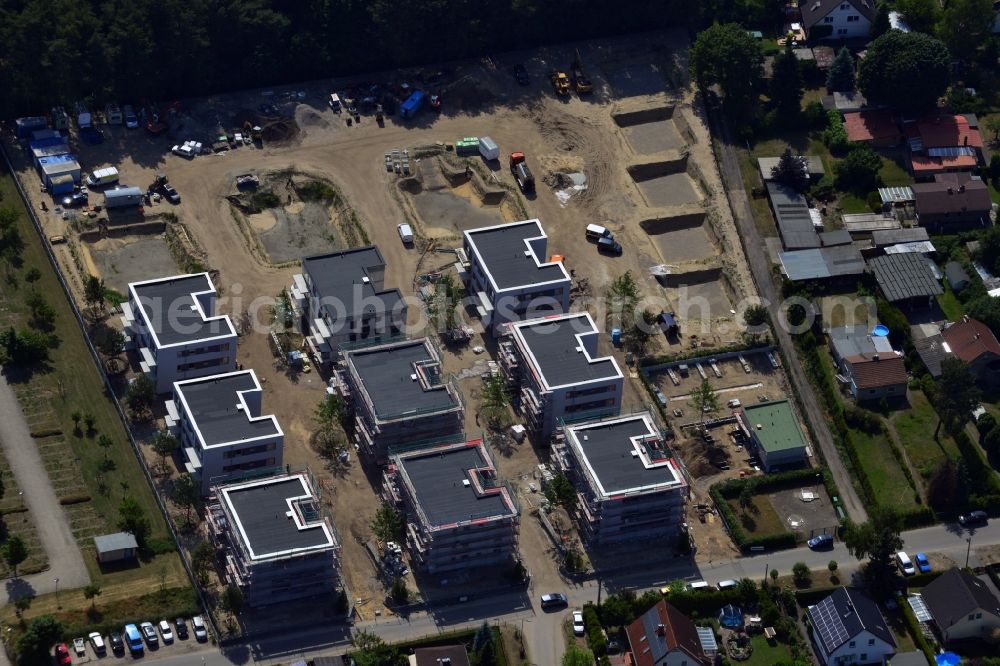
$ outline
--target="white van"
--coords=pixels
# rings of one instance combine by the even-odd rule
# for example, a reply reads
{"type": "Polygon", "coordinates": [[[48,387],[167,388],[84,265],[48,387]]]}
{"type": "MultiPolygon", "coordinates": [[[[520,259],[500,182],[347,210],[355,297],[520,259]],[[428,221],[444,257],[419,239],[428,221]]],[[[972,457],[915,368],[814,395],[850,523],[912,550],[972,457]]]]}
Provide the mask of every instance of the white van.
{"type": "Polygon", "coordinates": [[[119,173],[116,167],[106,167],[95,170],[85,178],[86,184],[90,187],[94,187],[108,185],[115,183],[119,181],[119,173]]]}
{"type": "Polygon", "coordinates": [[[730,579],[718,582],[717,586],[719,590],[726,590],[735,588],[737,585],[737,581],[730,579]]]}
{"type": "Polygon", "coordinates": [[[332,92],[329,99],[329,104],[332,110],[338,114],[341,110],[341,101],[338,94],[332,92]]]}
{"type": "Polygon", "coordinates": [[[704,581],[697,581],[688,584],[688,589],[692,591],[705,590],[710,589],[710,585],[704,581]]]}
{"type": "Polygon", "coordinates": [[[602,238],[606,238],[613,239],[613,234],[606,228],[600,225],[594,224],[588,224],[586,228],[586,236],[588,240],[596,241],[602,238]]]}
{"type": "Polygon", "coordinates": [[[897,563],[904,576],[910,576],[916,574],[915,566],[905,551],[896,552],[896,557],[897,563]]]}

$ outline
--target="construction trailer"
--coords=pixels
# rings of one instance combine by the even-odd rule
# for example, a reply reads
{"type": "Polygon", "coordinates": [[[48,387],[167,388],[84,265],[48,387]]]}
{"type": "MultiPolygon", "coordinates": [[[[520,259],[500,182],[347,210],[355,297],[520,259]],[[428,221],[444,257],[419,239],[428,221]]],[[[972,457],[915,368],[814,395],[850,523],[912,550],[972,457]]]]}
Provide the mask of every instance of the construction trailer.
{"type": "Polygon", "coordinates": [[[142,204],[143,193],[139,187],[132,187],[124,186],[105,191],[105,208],[118,208],[130,206],[138,206],[142,204]]]}
{"type": "Polygon", "coordinates": [[[410,118],[414,117],[426,101],[427,97],[423,91],[418,90],[413,92],[405,102],[400,106],[399,113],[400,117],[405,118],[410,118]]]}

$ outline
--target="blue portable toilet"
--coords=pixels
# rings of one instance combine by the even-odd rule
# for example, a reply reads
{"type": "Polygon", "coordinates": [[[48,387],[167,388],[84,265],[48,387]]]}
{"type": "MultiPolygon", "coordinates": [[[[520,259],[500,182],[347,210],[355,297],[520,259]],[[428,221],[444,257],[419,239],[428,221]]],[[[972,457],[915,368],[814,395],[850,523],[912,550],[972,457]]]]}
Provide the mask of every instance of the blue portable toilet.
{"type": "Polygon", "coordinates": [[[611,337],[612,343],[616,346],[621,344],[622,332],[620,328],[613,328],[611,333],[611,337]]]}

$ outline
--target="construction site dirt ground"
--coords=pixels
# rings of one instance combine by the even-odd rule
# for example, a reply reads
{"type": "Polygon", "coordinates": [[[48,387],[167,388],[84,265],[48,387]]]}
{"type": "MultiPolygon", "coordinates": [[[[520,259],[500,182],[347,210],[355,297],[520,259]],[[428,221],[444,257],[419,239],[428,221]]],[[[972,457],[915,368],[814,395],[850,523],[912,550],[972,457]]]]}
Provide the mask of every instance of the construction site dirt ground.
{"type": "MultiPolygon", "coordinates": [[[[256,220],[254,230],[267,251],[263,255],[225,197],[235,193],[234,177],[252,172],[264,180],[277,173],[316,174],[335,186],[360,230],[353,243],[337,235],[332,224],[333,246],[361,244],[363,237],[378,246],[387,264],[385,285],[414,295],[422,274],[448,269],[455,256],[428,250],[431,237],[437,249],[459,247],[461,229],[523,217],[539,217],[549,238],[548,253],[563,255],[576,284],[587,286],[574,296],[574,309],[587,309],[605,326],[597,302],[612,281],[629,270],[650,302],[666,310],[675,309],[681,287],[663,285],[649,273],[651,267],[686,259],[703,262],[703,242],[692,243],[692,257],[672,249],[666,258],[638,221],[678,212],[648,205],[628,169],[634,161],[656,158],[660,149],[685,152],[687,168],[675,196],[688,200],[694,190],[711,232],[713,274],[690,281],[696,285],[726,282],[713,303],[704,340],[728,341],[738,337],[739,324],[729,305],[753,292],[745,260],[722,190],[700,104],[687,81],[686,38],[680,33],[658,33],[510,54],[494,59],[495,68],[476,62],[456,65],[443,91],[441,112],[425,109],[411,121],[389,117],[380,128],[369,115],[350,127],[325,104],[330,92],[342,88],[327,82],[305,83],[290,90],[252,91],[187,101],[167,136],[152,138],[142,131],[106,126],[102,145],[74,145],[85,172],[110,163],[119,167],[122,183],[146,188],[158,173],[166,174],[183,199],[179,205],[155,209],[174,212],[205,267],[216,272],[220,310],[242,321],[250,312],[254,330],[240,338],[239,359],[245,368],[254,368],[264,384],[264,410],[277,416],[285,432],[285,461],[294,468],[307,464],[321,475],[342,538],[345,576],[355,598],[381,599],[385,594],[362,547],[377,494],[355,458],[345,469],[327,470],[309,445],[313,408],[324,397],[324,382],[315,372],[290,375],[274,362],[266,337],[270,311],[264,304],[289,285],[298,267],[277,261],[330,249],[330,241],[315,219],[305,220],[294,233],[278,228],[280,215],[256,220]],[[424,168],[437,146],[465,137],[489,135],[501,146],[501,161],[512,151],[524,151],[538,181],[537,193],[524,197],[515,189],[506,165],[472,160],[469,185],[444,183],[424,168]],[[170,153],[171,146],[188,139],[210,141],[220,120],[231,129],[262,103],[274,103],[283,117],[272,141],[188,160],[170,153]],[[577,47],[596,88],[588,97],[556,98],[547,79],[551,70],[568,66],[577,47]],[[612,114],[670,107],[677,131],[666,138],[643,136],[653,130],[625,131],[612,114]],[[591,221],[609,226],[625,249],[621,257],[600,256],[583,232],[591,221]],[[408,149],[420,187],[402,186],[403,177],[386,171],[385,154],[395,149],[408,149]],[[564,185],[567,172],[583,172],[587,187],[560,199],[548,182],[564,185]],[[472,188],[473,182],[506,192],[501,204],[490,203],[472,188]],[[399,241],[397,224],[412,224],[419,241],[409,248],[399,241]],[[508,71],[519,61],[527,67],[532,84],[521,88],[508,71]],[[269,244],[267,233],[283,235],[269,244]]],[[[38,211],[44,195],[50,212],[41,214],[46,235],[65,235],[71,241],[53,248],[81,304],[83,273],[96,272],[117,290],[129,281],[160,277],[179,268],[153,237],[101,241],[88,245],[89,262],[80,258],[78,235],[40,189],[28,155],[15,146],[12,153],[22,166],[20,176],[38,211]]],[[[537,582],[558,575],[534,520],[523,518],[521,547],[537,582]]],[[[497,457],[500,471],[523,489],[545,448],[527,443],[497,457]]],[[[638,381],[626,381],[625,405],[636,408],[649,402],[638,381]]],[[[473,367],[482,357],[446,352],[446,366],[473,367]]],[[[409,307],[410,336],[428,333],[416,325],[425,319],[421,306],[409,307]]],[[[658,335],[650,353],[677,350],[658,335]]],[[[624,369],[624,354],[602,339],[602,352],[614,353],[624,369]]],[[[475,391],[467,391],[467,411],[475,423],[475,391]]],[[[384,75],[383,82],[406,80],[402,73],[384,75]]],[[[282,209],[290,205],[283,191],[276,189],[282,209]]],[[[454,153],[446,152],[442,161],[454,162],[454,153]]]]}

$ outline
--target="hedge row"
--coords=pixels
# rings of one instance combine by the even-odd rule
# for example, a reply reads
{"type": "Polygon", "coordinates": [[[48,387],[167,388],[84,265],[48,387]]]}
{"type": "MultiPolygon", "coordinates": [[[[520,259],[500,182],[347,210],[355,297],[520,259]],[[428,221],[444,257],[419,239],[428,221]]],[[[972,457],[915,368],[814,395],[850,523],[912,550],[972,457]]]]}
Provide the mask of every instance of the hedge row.
{"type": "Polygon", "coordinates": [[[832,479],[826,467],[806,468],[758,476],[731,479],[718,483],[713,486],[718,488],[724,498],[736,498],[748,484],[752,485],[756,492],[770,492],[803,486],[805,481],[815,481],[816,475],[821,475],[824,485],[832,497],[836,494],[836,488],[831,489],[832,479]]]}
{"type": "Polygon", "coordinates": [[[754,548],[763,548],[767,550],[776,550],[794,548],[797,544],[796,535],[792,532],[754,537],[750,537],[743,528],[719,488],[719,487],[728,481],[721,484],[715,484],[710,489],[710,495],[715,503],[721,517],[725,523],[730,536],[736,545],[745,552],[749,552],[754,548]]]}

